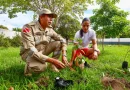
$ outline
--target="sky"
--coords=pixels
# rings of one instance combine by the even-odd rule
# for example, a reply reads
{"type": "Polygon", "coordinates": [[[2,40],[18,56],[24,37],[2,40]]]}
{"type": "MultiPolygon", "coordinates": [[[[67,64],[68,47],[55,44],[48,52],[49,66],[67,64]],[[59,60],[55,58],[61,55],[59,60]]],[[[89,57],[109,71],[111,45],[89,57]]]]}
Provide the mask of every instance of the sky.
{"type": "MultiPolygon", "coordinates": [[[[9,30],[12,30],[14,28],[22,28],[23,25],[32,21],[33,19],[33,12],[29,11],[29,12],[26,13],[28,14],[17,13],[17,17],[15,18],[11,18],[13,19],[8,18],[8,14],[0,14],[0,25],[4,25],[4,26],[8,27],[9,30]]],[[[125,11],[126,11],[130,12],[130,3],[129,5],[130,1],[130,0],[120,0],[120,3],[116,4],[119,8],[125,11]]],[[[99,7],[98,5],[91,5],[87,7],[89,8],[85,11],[84,12],[84,17],[89,17],[93,15],[92,10],[96,8],[100,8],[99,7]]],[[[130,15],[126,18],[129,20],[130,20],[130,15]]]]}
{"type": "MultiPolygon", "coordinates": [[[[115,5],[120,8],[122,10],[130,12],[130,0],[120,0],[120,2],[115,5]]],[[[89,17],[93,15],[93,14],[92,10],[98,8],[99,8],[99,6],[95,4],[96,5],[91,5],[89,6],[87,11],[84,12],[84,16],[87,17],[89,17]]],[[[130,20],[130,15],[128,15],[127,19],[130,20]]]]}

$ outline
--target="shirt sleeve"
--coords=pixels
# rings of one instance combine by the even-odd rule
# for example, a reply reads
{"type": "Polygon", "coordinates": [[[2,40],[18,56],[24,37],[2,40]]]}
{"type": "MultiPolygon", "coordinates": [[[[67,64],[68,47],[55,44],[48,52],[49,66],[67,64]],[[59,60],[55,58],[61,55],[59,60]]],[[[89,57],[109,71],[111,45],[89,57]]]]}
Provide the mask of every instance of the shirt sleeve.
{"type": "Polygon", "coordinates": [[[53,30],[51,30],[52,34],[52,38],[57,41],[60,41],[62,45],[62,50],[67,50],[67,47],[66,40],[58,34],[53,30]]]}
{"type": "Polygon", "coordinates": [[[21,33],[22,38],[22,42],[25,49],[28,49],[35,46],[34,37],[33,37],[31,28],[28,26],[24,26],[21,33]]]}

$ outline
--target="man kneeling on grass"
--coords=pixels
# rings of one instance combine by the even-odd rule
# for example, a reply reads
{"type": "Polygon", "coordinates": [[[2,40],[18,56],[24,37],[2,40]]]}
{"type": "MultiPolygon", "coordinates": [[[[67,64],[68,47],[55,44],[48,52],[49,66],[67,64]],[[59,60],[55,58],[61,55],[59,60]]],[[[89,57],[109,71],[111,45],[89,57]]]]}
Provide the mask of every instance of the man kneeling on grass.
{"type": "Polygon", "coordinates": [[[20,54],[22,58],[26,63],[24,73],[26,75],[31,75],[32,72],[42,72],[46,69],[47,65],[47,62],[51,64],[52,69],[57,72],[59,72],[59,69],[61,69],[65,68],[68,63],[66,56],[66,52],[67,48],[66,48],[67,46],[65,40],[59,35],[54,31],[51,25],[53,17],[54,18],[56,18],[57,15],[53,13],[49,10],[48,9],[44,9],[38,12],[39,16],[39,20],[38,21],[29,23],[25,25],[24,26],[21,33],[22,39],[22,44],[20,52],[20,54]],[[62,62],[57,59],[60,57],[60,53],[62,50],[62,62]],[[48,55],[53,52],[52,58],[51,59],[48,55]],[[53,39],[54,41],[51,40],[53,39]]]}
{"type": "MultiPolygon", "coordinates": [[[[76,32],[74,39],[74,44],[76,48],[77,46],[77,49],[73,49],[72,54],[72,55],[69,65],[72,67],[74,63],[75,62],[78,67],[79,64],[77,63],[77,59],[81,59],[83,54],[84,57],[88,57],[88,59],[92,59],[95,60],[97,59],[100,52],[100,51],[97,47],[96,35],[95,31],[89,28],[90,26],[90,20],[88,18],[84,18],[82,21],[82,29],[76,32]],[[90,48],[88,48],[88,46],[91,41],[92,41],[92,47],[90,48]]],[[[82,66],[79,67],[83,68],[83,65],[82,64],[84,64],[84,62],[80,65],[82,66]]]]}

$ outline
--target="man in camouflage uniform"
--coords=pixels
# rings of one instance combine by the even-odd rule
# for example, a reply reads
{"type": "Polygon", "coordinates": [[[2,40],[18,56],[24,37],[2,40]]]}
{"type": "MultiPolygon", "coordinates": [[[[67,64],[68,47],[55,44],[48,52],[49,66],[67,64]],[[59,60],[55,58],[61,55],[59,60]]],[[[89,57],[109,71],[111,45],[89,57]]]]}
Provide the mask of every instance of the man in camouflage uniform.
{"type": "Polygon", "coordinates": [[[52,69],[58,72],[59,70],[60,69],[65,68],[68,63],[66,56],[66,52],[67,48],[65,40],[59,35],[54,31],[51,25],[52,21],[52,18],[56,18],[57,16],[57,15],[53,13],[49,10],[48,9],[44,9],[38,12],[39,16],[39,20],[35,22],[31,22],[31,23],[24,25],[21,33],[22,39],[22,45],[20,51],[21,58],[26,62],[24,73],[26,75],[31,75],[32,72],[42,72],[46,69],[47,65],[46,61],[47,62],[51,63],[51,67],[54,68],[52,69]],[[60,53],[62,50],[62,62],[57,59],[60,57],[60,53]],[[52,52],[53,52],[52,58],[51,59],[48,55],[52,52]],[[53,41],[50,40],[54,39],[53,40],[53,41]]]}

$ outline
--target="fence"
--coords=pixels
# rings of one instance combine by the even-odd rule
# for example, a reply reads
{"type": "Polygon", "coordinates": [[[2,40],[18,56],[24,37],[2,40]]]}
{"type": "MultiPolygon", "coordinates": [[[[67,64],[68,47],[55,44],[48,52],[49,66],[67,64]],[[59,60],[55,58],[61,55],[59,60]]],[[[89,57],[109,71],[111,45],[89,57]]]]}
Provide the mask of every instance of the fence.
{"type": "MultiPolygon", "coordinates": [[[[130,38],[105,38],[103,42],[105,44],[115,45],[120,44],[126,45],[130,45],[130,38]]],[[[98,39],[98,43],[102,43],[102,39],[98,39]]]]}

